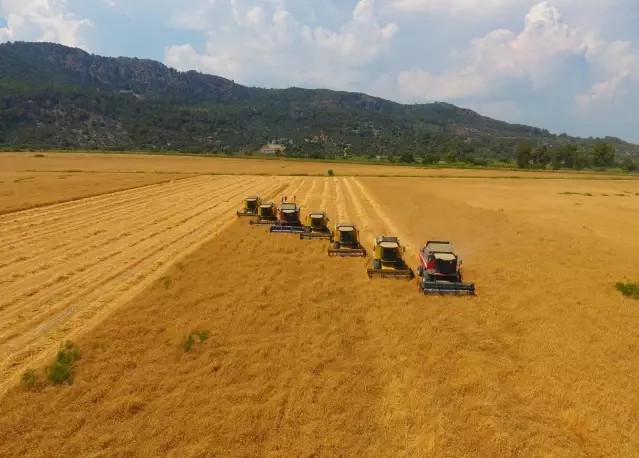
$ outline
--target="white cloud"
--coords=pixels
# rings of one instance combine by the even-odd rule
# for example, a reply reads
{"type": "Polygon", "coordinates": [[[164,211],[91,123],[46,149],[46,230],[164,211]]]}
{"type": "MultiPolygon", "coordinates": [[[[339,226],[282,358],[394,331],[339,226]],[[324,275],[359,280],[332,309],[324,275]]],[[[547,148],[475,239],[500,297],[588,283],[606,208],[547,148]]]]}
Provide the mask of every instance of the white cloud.
{"type": "Polygon", "coordinates": [[[336,30],[320,26],[314,27],[301,23],[285,6],[285,1],[233,0],[213,3],[202,0],[198,3],[191,2],[192,9],[184,10],[175,15],[172,24],[176,26],[195,28],[206,31],[207,39],[204,52],[198,53],[192,45],[171,46],[166,49],[164,62],[179,69],[192,68],[251,83],[260,79],[278,87],[305,84],[344,88],[358,80],[358,68],[373,62],[388,52],[390,43],[399,28],[395,23],[380,25],[375,12],[374,0],[360,0],[352,12],[351,18],[336,30]],[[211,18],[216,17],[217,22],[207,22],[188,19],[196,15],[211,18]]]}
{"type": "Polygon", "coordinates": [[[462,12],[471,12],[475,14],[487,13],[499,8],[502,8],[512,4],[513,0],[391,0],[391,6],[399,11],[408,12],[439,12],[443,11],[462,12]]]}
{"type": "Polygon", "coordinates": [[[1,0],[0,5],[0,17],[6,18],[7,26],[0,29],[0,41],[15,40],[27,40],[55,42],[70,46],[86,48],[81,41],[80,34],[81,29],[92,24],[88,19],[76,19],[72,13],[66,12],[67,4],[65,0],[1,0]]]}
{"type": "Polygon", "coordinates": [[[584,109],[591,101],[614,97],[622,81],[629,77],[639,81],[639,53],[627,42],[606,42],[591,34],[565,24],[557,8],[545,1],[532,7],[526,16],[523,29],[519,34],[506,30],[495,30],[480,38],[473,39],[469,48],[458,55],[464,66],[459,70],[437,75],[420,70],[406,71],[398,73],[398,88],[405,96],[421,99],[460,99],[473,96],[498,95],[509,81],[524,81],[530,91],[539,91],[561,83],[561,76],[571,71],[569,57],[578,56],[586,60],[593,74],[604,80],[595,82],[588,93],[575,96],[580,108],[584,109]]]}

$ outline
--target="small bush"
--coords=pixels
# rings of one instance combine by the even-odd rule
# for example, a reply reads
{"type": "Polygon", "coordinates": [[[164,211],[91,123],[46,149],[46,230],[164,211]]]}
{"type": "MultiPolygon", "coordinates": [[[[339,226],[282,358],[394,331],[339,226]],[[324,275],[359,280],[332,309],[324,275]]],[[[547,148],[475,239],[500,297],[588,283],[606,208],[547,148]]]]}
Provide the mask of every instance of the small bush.
{"type": "Polygon", "coordinates": [[[185,338],[182,343],[182,347],[185,352],[189,352],[192,348],[195,343],[195,339],[194,339],[192,334],[191,334],[186,337],[185,338]]]}
{"type": "Polygon", "coordinates": [[[639,283],[626,283],[618,282],[616,285],[617,290],[621,292],[624,296],[639,300],[639,283]]]}
{"type": "Polygon", "coordinates": [[[182,347],[185,352],[189,352],[193,347],[196,343],[196,337],[200,344],[207,340],[210,334],[206,331],[195,330],[185,337],[182,343],[182,347]]]}
{"type": "Polygon", "coordinates": [[[25,371],[22,376],[21,379],[21,386],[26,389],[30,389],[34,388],[37,384],[37,379],[36,372],[32,369],[28,369],[30,370],[25,371]]]}
{"type": "Polygon", "coordinates": [[[333,169],[329,169],[328,171],[328,175],[330,176],[334,176],[334,171],[333,169]]]}
{"type": "Polygon", "coordinates": [[[71,341],[67,341],[63,345],[57,355],[56,360],[52,365],[48,367],[46,371],[48,380],[55,384],[61,384],[65,382],[69,384],[73,384],[73,367],[76,361],[80,359],[80,354],[78,350],[71,341]]]}

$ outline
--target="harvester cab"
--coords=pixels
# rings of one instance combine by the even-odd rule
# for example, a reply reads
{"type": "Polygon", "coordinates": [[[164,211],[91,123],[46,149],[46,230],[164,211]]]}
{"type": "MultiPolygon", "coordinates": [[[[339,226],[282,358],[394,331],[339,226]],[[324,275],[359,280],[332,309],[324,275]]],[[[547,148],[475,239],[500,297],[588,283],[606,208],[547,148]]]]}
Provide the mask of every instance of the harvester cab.
{"type": "Polygon", "coordinates": [[[418,274],[421,278],[420,284],[420,288],[424,294],[437,293],[442,294],[475,295],[475,288],[473,283],[463,283],[461,266],[462,262],[455,253],[452,244],[447,241],[429,241],[420,249],[420,261],[421,265],[418,268],[418,274]]]}
{"type": "Polygon", "coordinates": [[[257,214],[257,220],[251,220],[250,223],[252,225],[271,225],[277,221],[277,206],[272,202],[263,202],[259,207],[257,214]]]}
{"type": "Polygon", "coordinates": [[[300,235],[300,239],[331,239],[331,232],[328,226],[329,219],[325,211],[320,210],[311,212],[307,216],[304,231],[300,235]]]}
{"type": "Polygon", "coordinates": [[[244,207],[242,211],[236,211],[238,217],[252,216],[256,216],[258,213],[258,209],[262,203],[262,199],[257,196],[248,196],[244,201],[244,207]]]}
{"type": "Polygon", "coordinates": [[[370,278],[376,277],[389,278],[406,278],[410,279],[414,278],[414,274],[411,268],[407,266],[403,258],[406,249],[401,245],[398,237],[380,236],[375,238],[374,258],[371,266],[367,271],[370,278]]]}
{"type": "Polygon", "coordinates": [[[366,251],[359,241],[359,232],[354,223],[338,223],[333,231],[331,239],[332,243],[328,250],[328,256],[341,256],[362,257],[366,257],[366,251]]]}
{"type": "Polygon", "coordinates": [[[300,208],[296,203],[288,202],[283,202],[278,212],[278,217],[274,225],[270,226],[270,232],[300,233],[304,232],[304,227],[301,222],[300,217],[300,208]]]}

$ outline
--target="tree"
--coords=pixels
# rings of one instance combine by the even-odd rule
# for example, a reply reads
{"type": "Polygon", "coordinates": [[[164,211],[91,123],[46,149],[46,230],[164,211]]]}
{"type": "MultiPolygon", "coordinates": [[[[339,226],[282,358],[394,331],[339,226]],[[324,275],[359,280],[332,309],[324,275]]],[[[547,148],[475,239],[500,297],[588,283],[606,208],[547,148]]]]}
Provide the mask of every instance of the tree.
{"type": "Polygon", "coordinates": [[[458,160],[454,151],[449,151],[445,153],[442,159],[445,162],[451,164],[456,162],[458,160]]]}
{"type": "Polygon", "coordinates": [[[422,159],[422,163],[425,164],[434,164],[438,162],[439,162],[440,158],[436,153],[430,153],[428,152],[423,155],[422,159]]]}
{"type": "Polygon", "coordinates": [[[536,148],[533,154],[533,163],[542,167],[545,168],[547,164],[551,161],[551,156],[548,148],[545,144],[536,148]]]}
{"type": "Polygon", "coordinates": [[[597,167],[608,167],[614,165],[615,153],[614,148],[609,144],[604,142],[595,144],[592,151],[593,165],[597,167]]]}
{"type": "Polygon", "coordinates": [[[518,168],[527,168],[529,167],[532,155],[532,146],[528,143],[520,143],[516,149],[516,156],[517,164],[518,168]]]}
{"type": "Polygon", "coordinates": [[[400,160],[401,163],[410,164],[408,163],[413,163],[415,162],[415,158],[413,154],[409,152],[406,152],[401,155],[400,160]]]}
{"type": "Polygon", "coordinates": [[[622,169],[627,172],[635,172],[639,170],[639,164],[628,157],[625,157],[621,164],[622,169]]]}

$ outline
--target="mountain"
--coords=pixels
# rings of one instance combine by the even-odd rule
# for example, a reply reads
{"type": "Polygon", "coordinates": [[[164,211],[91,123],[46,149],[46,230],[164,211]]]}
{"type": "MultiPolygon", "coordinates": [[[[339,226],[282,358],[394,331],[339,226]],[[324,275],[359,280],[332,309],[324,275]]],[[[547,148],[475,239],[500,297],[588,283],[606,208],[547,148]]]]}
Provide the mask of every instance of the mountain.
{"type": "Polygon", "coordinates": [[[180,72],[155,61],[132,58],[112,58],[89,54],[79,49],[48,43],[13,42],[0,45],[0,147],[121,149],[128,150],[203,150],[251,151],[276,138],[287,145],[288,154],[317,157],[343,154],[346,147],[356,154],[402,155],[407,153],[422,156],[440,157],[447,153],[461,159],[475,158],[506,159],[514,157],[516,145],[528,141],[532,146],[574,144],[584,151],[590,151],[595,143],[606,142],[615,148],[618,157],[639,157],[639,147],[616,138],[586,139],[552,134],[544,129],[498,121],[447,103],[405,105],[359,93],[293,88],[279,90],[245,87],[227,79],[193,71],[180,72]]]}

